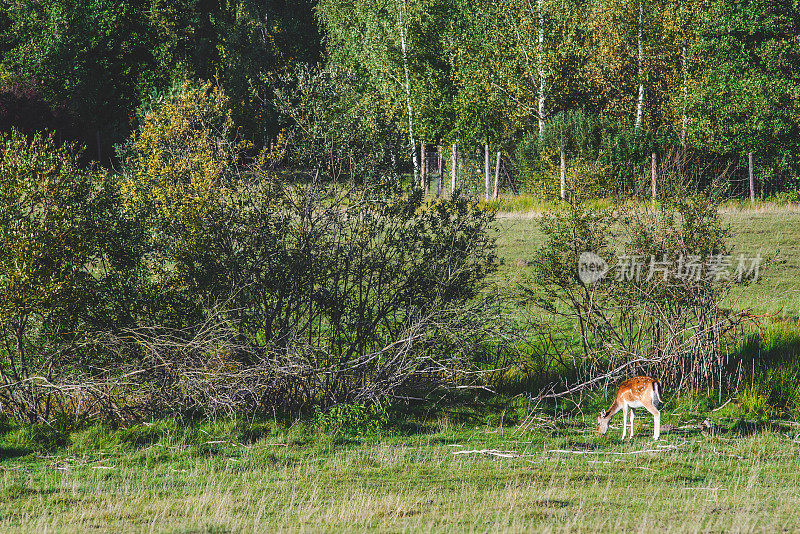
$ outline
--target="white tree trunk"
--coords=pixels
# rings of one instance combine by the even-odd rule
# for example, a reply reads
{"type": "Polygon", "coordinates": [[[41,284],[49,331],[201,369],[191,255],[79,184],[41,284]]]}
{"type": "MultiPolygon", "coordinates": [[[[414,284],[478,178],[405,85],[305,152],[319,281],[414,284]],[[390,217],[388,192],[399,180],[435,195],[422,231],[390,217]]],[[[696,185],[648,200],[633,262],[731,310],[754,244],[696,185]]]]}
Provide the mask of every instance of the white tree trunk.
{"type": "Polygon", "coordinates": [[[425,152],[425,143],[420,143],[419,147],[420,155],[419,153],[420,180],[419,185],[427,196],[428,192],[428,160],[427,155],[425,152]]]}
{"type": "Polygon", "coordinates": [[[561,200],[566,200],[566,160],[564,147],[562,141],[562,146],[560,152],[560,196],[561,200]]]}
{"type": "Polygon", "coordinates": [[[451,163],[451,195],[456,190],[457,174],[457,144],[453,142],[452,146],[451,163]]]}
{"type": "Polygon", "coordinates": [[[436,195],[437,197],[441,196],[442,192],[443,172],[443,158],[442,147],[441,145],[437,147],[438,163],[438,171],[437,190],[436,195]]]}
{"type": "Polygon", "coordinates": [[[398,0],[399,24],[405,81],[405,88],[407,104],[409,135],[414,171],[414,178],[415,183],[419,177],[419,163],[414,135],[412,106],[410,80],[407,53],[407,45],[405,31],[405,24],[403,16],[405,8],[405,0],[398,0]]]}
{"type": "Polygon", "coordinates": [[[543,141],[545,122],[545,99],[546,85],[543,61],[544,51],[544,23],[542,9],[543,0],[538,0],[537,4],[538,22],[538,68],[539,84],[538,107],[538,112],[539,140],[543,141]]]}
{"type": "Polygon", "coordinates": [[[484,154],[485,158],[485,200],[488,201],[491,199],[491,186],[490,163],[490,155],[488,142],[485,146],[484,154]]]}
{"type": "Polygon", "coordinates": [[[637,40],[638,44],[638,74],[639,88],[637,106],[637,110],[635,128],[640,128],[642,122],[644,99],[645,90],[643,76],[643,5],[642,0],[640,0],[639,5],[638,30],[638,36],[637,40]]]}

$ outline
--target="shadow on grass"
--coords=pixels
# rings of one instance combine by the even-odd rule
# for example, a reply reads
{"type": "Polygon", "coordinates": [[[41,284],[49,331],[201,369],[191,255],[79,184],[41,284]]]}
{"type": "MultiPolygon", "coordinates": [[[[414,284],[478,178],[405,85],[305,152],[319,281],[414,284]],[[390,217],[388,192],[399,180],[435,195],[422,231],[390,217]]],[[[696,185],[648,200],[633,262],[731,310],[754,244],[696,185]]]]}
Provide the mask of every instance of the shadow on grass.
{"type": "Polygon", "coordinates": [[[576,441],[570,440],[568,443],[568,447],[574,450],[591,451],[597,450],[601,447],[598,447],[598,443],[594,442],[594,443],[590,442],[576,441]]]}
{"type": "Polygon", "coordinates": [[[787,427],[776,422],[753,421],[743,420],[738,420],[731,430],[729,431],[741,437],[748,437],[766,431],[776,431],[785,430],[787,427]]]}
{"type": "Polygon", "coordinates": [[[729,427],[716,424],[706,420],[704,423],[696,425],[689,425],[682,427],[675,427],[672,425],[663,425],[661,431],[661,435],[669,435],[692,436],[702,435],[708,437],[720,436],[747,437],[767,431],[777,432],[782,431],[786,431],[789,427],[781,422],[765,421],[752,421],[739,419],[729,427]]]}
{"type": "Polygon", "coordinates": [[[51,495],[60,491],[59,489],[51,488],[53,489],[32,488],[21,482],[14,482],[4,488],[0,493],[0,497],[11,500],[22,499],[36,495],[42,496],[51,495]]]}
{"type": "Polygon", "coordinates": [[[572,503],[566,500],[552,499],[544,499],[546,500],[535,501],[530,504],[533,506],[545,508],[564,508],[570,506],[572,503]]]}
{"type": "Polygon", "coordinates": [[[19,447],[6,447],[0,446],[0,460],[6,460],[20,457],[31,453],[32,451],[30,449],[19,447]]]}

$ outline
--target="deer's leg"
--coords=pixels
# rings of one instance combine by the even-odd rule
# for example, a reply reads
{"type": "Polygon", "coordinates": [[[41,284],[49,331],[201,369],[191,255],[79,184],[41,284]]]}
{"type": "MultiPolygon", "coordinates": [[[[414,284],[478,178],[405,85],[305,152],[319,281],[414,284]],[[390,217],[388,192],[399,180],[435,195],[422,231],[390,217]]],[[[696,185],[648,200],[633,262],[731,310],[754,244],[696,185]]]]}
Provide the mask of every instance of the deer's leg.
{"type": "Polygon", "coordinates": [[[623,413],[623,428],[622,439],[624,440],[626,436],[627,428],[627,421],[628,409],[626,405],[623,405],[622,409],[623,413]]]}
{"type": "Polygon", "coordinates": [[[658,409],[651,403],[647,403],[643,406],[653,415],[654,421],[654,430],[653,439],[658,440],[660,436],[660,413],[658,409]]]}
{"type": "Polygon", "coordinates": [[[630,414],[630,439],[632,439],[634,434],[634,420],[635,410],[631,407],[630,414]]]}

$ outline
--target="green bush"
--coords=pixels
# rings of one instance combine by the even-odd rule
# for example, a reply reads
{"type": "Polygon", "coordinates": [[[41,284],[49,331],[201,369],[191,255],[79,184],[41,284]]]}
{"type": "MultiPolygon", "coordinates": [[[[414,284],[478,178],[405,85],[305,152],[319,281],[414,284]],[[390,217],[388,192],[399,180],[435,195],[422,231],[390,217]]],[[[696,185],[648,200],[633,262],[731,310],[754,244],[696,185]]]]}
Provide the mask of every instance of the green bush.
{"type": "Polygon", "coordinates": [[[360,403],[353,403],[349,404],[336,404],[326,411],[316,409],[314,420],[316,428],[336,436],[344,435],[349,436],[364,436],[381,435],[386,431],[388,424],[388,415],[387,406],[381,403],[367,405],[360,403]]]}
{"type": "Polygon", "coordinates": [[[0,369],[4,386],[0,391],[0,405],[16,419],[36,423],[74,410],[65,396],[41,386],[69,374],[83,372],[90,361],[98,363],[91,341],[93,330],[114,316],[108,303],[116,298],[108,290],[116,276],[118,256],[110,244],[117,237],[113,194],[105,171],[95,166],[80,165],[80,153],[74,146],[58,144],[52,135],[37,134],[29,138],[14,129],[10,134],[0,135],[0,369]]]}

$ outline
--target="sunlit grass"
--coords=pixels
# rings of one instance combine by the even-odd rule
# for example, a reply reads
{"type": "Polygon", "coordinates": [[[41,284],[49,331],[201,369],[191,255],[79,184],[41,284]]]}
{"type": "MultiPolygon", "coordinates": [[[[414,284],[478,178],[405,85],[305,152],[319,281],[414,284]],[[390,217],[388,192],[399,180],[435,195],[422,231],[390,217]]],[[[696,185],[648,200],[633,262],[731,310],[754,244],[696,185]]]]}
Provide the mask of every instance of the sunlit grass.
{"type": "MultiPolygon", "coordinates": [[[[762,319],[762,332],[742,342],[738,356],[760,364],[743,370],[743,385],[731,398],[701,393],[681,397],[666,391],[662,424],[676,426],[653,443],[651,417],[641,412],[636,419],[636,438],[622,444],[619,419],[606,436],[599,439],[593,427],[597,412],[610,403],[610,393],[599,390],[543,410],[529,419],[520,400],[479,401],[478,406],[443,409],[392,425],[375,435],[329,435],[315,428],[310,420],[293,424],[272,420],[190,423],[167,419],[120,430],[100,425],[65,434],[47,426],[19,428],[0,425],[0,532],[273,532],[277,531],[358,532],[597,532],[652,531],[772,532],[800,525],[800,425],[792,420],[800,411],[797,356],[800,352],[797,287],[800,277],[800,212],[790,209],[728,207],[723,210],[724,221],[730,222],[735,253],[758,251],[774,260],[759,283],[738,289],[730,304],[773,316],[762,319]],[[721,424],[724,432],[714,437],[700,433],[699,424],[707,418],[721,424]],[[453,454],[488,449],[514,453],[507,459],[480,453],[453,454]]],[[[512,213],[498,220],[498,254],[504,262],[495,280],[506,287],[527,282],[534,249],[543,242],[536,218],[512,213]]],[[[526,214],[549,208],[531,203],[526,214]]]]}
{"type": "MultiPolygon", "coordinates": [[[[486,202],[484,204],[497,210],[501,217],[512,217],[537,216],[549,211],[564,209],[565,204],[562,200],[547,198],[529,193],[522,193],[518,195],[500,195],[497,199],[486,202]]],[[[769,199],[757,199],[752,202],[748,199],[729,199],[720,203],[720,212],[728,213],[800,213],[800,202],[782,198],[771,198],[769,199]]],[[[628,198],[623,199],[601,198],[594,198],[587,201],[589,205],[599,209],[615,208],[622,203],[626,205],[637,205],[645,207],[651,206],[651,200],[628,198]]]]}
{"type": "MultiPolygon", "coordinates": [[[[758,314],[774,314],[779,318],[797,319],[800,308],[800,219],[800,211],[786,210],[722,211],[723,222],[730,225],[731,232],[730,241],[734,258],[743,253],[748,258],[760,255],[765,261],[757,283],[735,288],[727,304],[738,309],[749,309],[758,314]]],[[[538,217],[504,215],[497,220],[498,254],[503,262],[497,277],[499,283],[507,287],[524,280],[524,273],[530,270],[529,262],[533,259],[536,248],[542,245],[544,237],[539,227],[538,217]]]]}
{"type": "MultiPolygon", "coordinates": [[[[339,440],[307,430],[278,431],[251,444],[238,439],[230,425],[202,438],[168,433],[151,445],[114,444],[85,442],[52,452],[4,458],[0,475],[0,530],[7,532],[83,532],[92,530],[136,532],[399,531],[483,532],[668,530],[673,531],[769,531],[800,522],[800,445],[791,437],[799,428],[789,424],[748,434],[734,430],[718,438],[695,433],[666,435],[656,443],[649,438],[652,422],[648,416],[637,417],[637,437],[622,444],[618,420],[605,438],[598,438],[591,424],[592,414],[570,421],[554,421],[542,412],[534,426],[513,428],[439,421],[418,434],[339,440]],[[479,453],[455,454],[486,449],[511,452],[514,457],[501,458],[479,453]]],[[[707,413],[665,415],[664,424],[696,423],[707,413]]]]}

